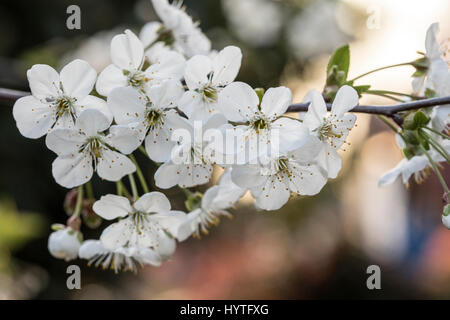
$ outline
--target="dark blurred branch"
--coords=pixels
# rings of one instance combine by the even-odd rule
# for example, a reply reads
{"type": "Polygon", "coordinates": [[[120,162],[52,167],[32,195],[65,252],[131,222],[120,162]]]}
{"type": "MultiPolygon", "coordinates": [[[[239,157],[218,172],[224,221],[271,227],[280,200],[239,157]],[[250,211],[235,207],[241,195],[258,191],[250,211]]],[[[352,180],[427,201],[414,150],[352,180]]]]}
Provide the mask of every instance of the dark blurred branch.
{"type": "MultiPolygon", "coordinates": [[[[450,95],[445,97],[426,99],[403,103],[391,106],[357,106],[351,110],[351,112],[382,115],[392,118],[397,124],[402,124],[402,119],[399,113],[406,111],[420,109],[420,108],[436,106],[450,104],[450,95]]],[[[0,88],[0,103],[3,105],[12,105],[17,99],[31,94],[28,92],[0,88]]],[[[289,106],[287,112],[306,112],[309,106],[309,102],[305,103],[300,103],[289,106]]],[[[327,109],[331,111],[331,104],[327,104],[327,109]]]]}

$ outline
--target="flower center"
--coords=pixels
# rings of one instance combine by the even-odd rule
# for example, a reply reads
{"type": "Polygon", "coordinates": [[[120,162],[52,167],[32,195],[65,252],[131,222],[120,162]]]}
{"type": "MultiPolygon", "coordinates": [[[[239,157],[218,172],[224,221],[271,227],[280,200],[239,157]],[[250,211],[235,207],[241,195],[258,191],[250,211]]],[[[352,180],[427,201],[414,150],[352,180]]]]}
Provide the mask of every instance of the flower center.
{"type": "Polygon", "coordinates": [[[212,85],[208,85],[203,88],[203,98],[206,102],[211,103],[216,102],[218,99],[218,92],[217,88],[213,87],[212,85]]]}
{"type": "Polygon", "coordinates": [[[72,116],[75,114],[73,105],[77,99],[64,96],[55,101],[56,111],[56,112],[57,117],[60,117],[64,115],[64,114],[68,114],[72,116]]]}
{"type": "Polygon", "coordinates": [[[251,126],[256,132],[258,134],[263,130],[269,129],[270,125],[270,124],[267,120],[262,117],[257,117],[251,124],[251,126]]]}
{"type": "Polygon", "coordinates": [[[155,41],[156,42],[162,42],[166,45],[168,46],[172,46],[174,44],[175,40],[172,30],[168,29],[164,26],[163,26],[157,31],[158,37],[155,41]]]}
{"type": "Polygon", "coordinates": [[[342,134],[334,132],[333,129],[336,127],[334,123],[327,119],[325,119],[323,124],[321,126],[314,130],[314,132],[317,132],[319,140],[325,141],[329,139],[338,138],[338,139],[342,137],[342,134]]]}
{"type": "Polygon", "coordinates": [[[123,74],[128,77],[127,78],[128,85],[129,85],[135,88],[140,88],[144,86],[149,80],[146,76],[142,71],[137,71],[133,73],[127,70],[123,70],[123,74]]]}
{"type": "Polygon", "coordinates": [[[95,136],[97,137],[89,137],[86,141],[81,147],[79,151],[81,153],[83,152],[88,154],[91,156],[95,163],[97,159],[101,157],[104,146],[104,144],[100,136],[95,136]]]}
{"type": "Polygon", "coordinates": [[[160,110],[157,110],[150,107],[150,109],[148,106],[146,114],[147,124],[148,124],[150,128],[154,128],[162,124],[164,119],[163,114],[160,110]]]}

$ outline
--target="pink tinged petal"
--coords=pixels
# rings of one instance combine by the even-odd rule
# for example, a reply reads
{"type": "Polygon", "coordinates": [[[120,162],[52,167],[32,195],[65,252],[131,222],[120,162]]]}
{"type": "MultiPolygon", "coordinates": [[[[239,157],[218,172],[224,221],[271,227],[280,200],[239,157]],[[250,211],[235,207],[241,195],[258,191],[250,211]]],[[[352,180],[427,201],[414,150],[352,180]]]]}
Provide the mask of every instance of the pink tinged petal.
{"type": "Polygon", "coordinates": [[[184,90],[180,82],[176,80],[168,80],[159,85],[151,86],[146,92],[147,96],[151,102],[152,107],[155,107],[159,109],[171,108],[175,108],[177,106],[178,102],[183,95],[184,94],[184,90]]]}
{"type": "Polygon", "coordinates": [[[241,66],[242,57],[242,53],[240,48],[233,46],[229,46],[221,50],[218,54],[213,61],[213,73],[212,83],[216,86],[225,86],[229,84],[234,81],[238,73],[241,66]]]}
{"type": "Polygon", "coordinates": [[[331,111],[331,117],[335,116],[338,119],[342,117],[346,112],[348,112],[356,106],[357,106],[359,102],[359,98],[358,94],[355,89],[350,86],[344,85],[338,91],[334,100],[331,111]]]}
{"type": "Polygon", "coordinates": [[[143,61],[144,53],[144,48],[142,43],[139,39],[134,33],[127,29],[124,34],[117,35],[112,39],[110,53],[111,51],[111,58],[114,64],[120,69],[125,70],[134,71],[139,69],[143,61]]]}
{"type": "Polygon", "coordinates": [[[111,181],[118,181],[126,175],[130,174],[136,171],[136,167],[130,159],[122,154],[108,149],[103,149],[102,156],[98,159],[97,168],[97,172],[100,177],[106,180],[111,181]]]}
{"type": "Polygon", "coordinates": [[[109,128],[111,124],[111,120],[106,117],[103,113],[97,110],[93,109],[89,109],[82,112],[78,118],[76,123],[77,129],[81,130],[84,133],[89,137],[94,136],[104,131],[109,128]]]}
{"type": "Polygon", "coordinates": [[[277,210],[281,208],[288,201],[290,196],[290,192],[287,183],[283,180],[281,181],[274,176],[271,176],[263,186],[256,188],[259,190],[252,190],[252,194],[258,194],[255,198],[255,207],[266,210],[277,210]]]}
{"type": "Polygon", "coordinates": [[[79,101],[75,104],[77,115],[78,117],[82,111],[89,110],[94,109],[92,110],[97,110],[103,113],[108,119],[108,120],[112,122],[113,118],[113,114],[112,113],[108,107],[106,101],[100,98],[93,96],[89,95],[79,101]]]}
{"type": "Polygon", "coordinates": [[[159,127],[149,131],[148,135],[145,140],[145,147],[148,155],[150,159],[156,162],[165,162],[170,159],[171,153],[175,143],[171,141],[171,133],[164,127],[159,127]]]}
{"type": "Polygon", "coordinates": [[[127,87],[123,88],[117,88],[112,91],[108,97],[107,102],[108,107],[112,112],[114,116],[115,121],[119,124],[124,125],[132,123],[144,121],[146,106],[146,102],[145,97],[136,90],[131,87],[127,87]]]}
{"type": "Polygon", "coordinates": [[[264,114],[270,119],[274,119],[284,114],[289,106],[292,102],[292,94],[290,89],[285,87],[280,87],[276,88],[271,88],[267,90],[261,102],[261,109],[264,114]]]}
{"type": "Polygon", "coordinates": [[[174,51],[170,51],[164,53],[157,57],[157,58],[150,67],[147,68],[145,72],[151,83],[156,81],[160,82],[164,80],[178,80],[182,79],[185,71],[186,65],[186,61],[184,57],[180,54],[174,51]]]}
{"type": "Polygon", "coordinates": [[[111,93],[113,89],[121,87],[128,87],[128,81],[127,77],[122,73],[124,72],[115,66],[116,65],[111,64],[103,70],[100,74],[96,83],[96,90],[99,94],[103,96],[107,96],[111,93]]]}
{"type": "Polygon", "coordinates": [[[62,156],[76,154],[82,146],[86,139],[86,136],[73,129],[55,129],[49,133],[46,137],[46,146],[51,150],[57,154],[58,156],[62,156]]]}
{"type": "MultiPolygon", "coordinates": [[[[159,192],[151,192],[146,194],[139,198],[139,200],[134,203],[134,208],[139,211],[145,213],[167,213],[171,210],[171,205],[167,197],[163,193],[159,192]]],[[[153,216],[150,218],[153,219],[153,216]]]]}
{"type": "Polygon", "coordinates": [[[129,126],[119,125],[114,125],[110,127],[108,136],[105,138],[105,142],[109,145],[118,150],[124,154],[130,154],[134,151],[140,146],[141,142],[138,131],[134,129],[129,126]]]}
{"type": "Polygon", "coordinates": [[[303,119],[303,123],[308,126],[311,131],[320,127],[326,117],[327,113],[327,107],[325,102],[321,93],[315,90],[308,92],[304,102],[310,102],[308,110],[303,119]]]}
{"type": "Polygon", "coordinates": [[[73,188],[81,185],[89,181],[93,174],[92,162],[90,157],[87,157],[83,154],[74,154],[76,155],[60,156],[54,161],[52,165],[52,172],[55,179],[57,183],[64,187],[69,188],[73,188]]]}
{"type": "Polygon", "coordinates": [[[257,111],[258,113],[259,98],[253,89],[248,85],[242,82],[234,82],[223,89],[219,94],[219,107],[223,114],[229,121],[244,122],[252,118],[257,111]]]}
{"type": "Polygon", "coordinates": [[[51,66],[41,64],[37,64],[27,71],[27,76],[29,83],[30,88],[33,96],[40,100],[44,100],[47,98],[54,98],[59,96],[60,88],[60,78],[57,72],[51,66]]]}
{"type": "Polygon", "coordinates": [[[101,217],[107,220],[113,220],[120,217],[125,217],[134,211],[133,210],[128,199],[120,196],[109,194],[105,196],[102,196],[99,200],[94,203],[93,208],[94,212],[101,217]]]}
{"type": "Polygon", "coordinates": [[[213,71],[212,61],[209,57],[201,55],[197,55],[188,60],[186,64],[185,74],[184,77],[187,85],[190,90],[202,89],[206,85],[209,83],[208,75],[213,71]]]}
{"type": "Polygon", "coordinates": [[[22,135],[28,138],[35,139],[41,137],[49,132],[55,121],[55,110],[50,106],[42,103],[33,96],[28,96],[18,99],[15,103],[13,109],[13,116],[16,122],[17,127],[22,135]]]}
{"type": "Polygon", "coordinates": [[[87,62],[83,60],[77,59],[66,65],[61,71],[60,76],[60,80],[65,94],[78,100],[82,99],[89,95],[93,88],[95,84],[97,76],[96,72],[87,62]]]}

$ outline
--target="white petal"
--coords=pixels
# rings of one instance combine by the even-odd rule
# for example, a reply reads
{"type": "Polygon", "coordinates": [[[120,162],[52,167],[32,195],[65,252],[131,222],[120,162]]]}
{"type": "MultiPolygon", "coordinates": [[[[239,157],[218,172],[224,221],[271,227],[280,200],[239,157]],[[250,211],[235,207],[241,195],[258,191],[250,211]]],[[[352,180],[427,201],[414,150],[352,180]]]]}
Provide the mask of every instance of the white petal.
{"type": "Polygon", "coordinates": [[[184,74],[186,65],[186,61],[184,57],[180,54],[173,51],[168,51],[170,52],[165,52],[156,58],[156,59],[153,63],[145,72],[150,82],[160,81],[167,80],[178,80],[182,79],[184,74]]]}
{"type": "Polygon", "coordinates": [[[105,142],[119,151],[124,154],[129,154],[136,150],[140,146],[141,142],[139,138],[138,131],[135,130],[128,126],[122,125],[114,125],[110,127],[109,133],[107,137],[105,137],[105,142]]]}
{"type": "Polygon", "coordinates": [[[72,129],[55,129],[50,132],[46,137],[46,146],[51,150],[60,156],[76,154],[86,139],[86,136],[83,135],[76,130],[72,129]]]}
{"type": "Polygon", "coordinates": [[[97,75],[96,71],[84,60],[77,59],[66,65],[61,71],[60,76],[60,80],[65,94],[76,99],[80,100],[86,97],[92,90],[94,86],[96,81],[97,75]]]}
{"type": "Polygon", "coordinates": [[[345,85],[339,89],[333,102],[331,112],[331,116],[336,115],[337,118],[341,118],[344,114],[352,109],[359,104],[359,99],[358,94],[355,89],[349,86],[345,85]]]}
{"type": "Polygon", "coordinates": [[[172,108],[176,107],[179,100],[182,96],[184,94],[184,90],[180,82],[176,80],[169,80],[157,85],[153,86],[146,90],[146,93],[151,102],[151,105],[159,109],[172,108]]]}
{"type": "Polygon", "coordinates": [[[159,22],[149,22],[144,25],[141,30],[139,36],[139,38],[145,47],[155,42],[158,38],[158,30],[160,30],[163,25],[159,22]]]}
{"type": "Polygon", "coordinates": [[[292,102],[292,95],[291,90],[285,87],[280,87],[276,88],[270,88],[265,94],[261,102],[261,109],[264,114],[271,119],[274,119],[284,114],[289,106],[292,102]]]}
{"type": "Polygon", "coordinates": [[[118,181],[126,175],[135,172],[136,168],[132,161],[127,157],[117,152],[108,149],[104,149],[101,158],[98,159],[97,170],[98,175],[102,178],[109,181],[118,181]]]}
{"type": "Polygon", "coordinates": [[[275,177],[270,177],[264,185],[256,189],[252,189],[252,193],[255,197],[255,207],[266,210],[277,210],[281,208],[288,201],[290,196],[290,192],[287,183],[279,180],[275,177]]]}
{"type": "Polygon", "coordinates": [[[89,109],[82,112],[78,118],[76,125],[78,129],[85,133],[88,137],[97,135],[99,133],[104,131],[109,128],[111,124],[111,120],[106,117],[103,113],[95,109],[89,109]]]}
{"type": "Polygon", "coordinates": [[[28,96],[18,99],[15,103],[13,109],[13,115],[20,133],[25,137],[35,139],[43,136],[48,133],[55,121],[54,109],[48,105],[43,104],[33,96],[28,96]]]}
{"type": "Polygon", "coordinates": [[[242,188],[253,188],[261,185],[265,183],[267,179],[267,176],[262,175],[260,171],[259,166],[255,165],[243,165],[241,166],[233,166],[231,173],[231,178],[233,183],[242,188]]]}
{"type": "Polygon", "coordinates": [[[94,96],[88,95],[80,101],[76,103],[76,107],[77,115],[78,117],[82,111],[87,110],[94,109],[99,111],[103,113],[108,119],[108,120],[112,122],[113,118],[113,114],[112,113],[109,109],[106,102],[104,100],[94,96]]]}
{"type": "Polygon", "coordinates": [[[119,68],[123,70],[138,70],[143,62],[144,53],[144,49],[143,45],[137,36],[132,32],[130,30],[126,30],[124,34],[117,35],[112,39],[111,44],[111,58],[114,64],[119,68]]]}
{"type": "Polygon", "coordinates": [[[110,194],[103,196],[99,200],[94,203],[93,208],[94,212],[101,217],[107,220],[113,220],[120,217],[125,217],[134,211],[133,210],[128,199],[124,197],[119,196],[110,194]]]}
{"type": "Polygon", "coordinates": [[[165,126],[153,129],[149,131],[148,135],[145,140],[145,145],[146,151],[150,159],[156,162],[166,162],[170,158],[172,150],[175,144],[175,143],[171,141],[171,133],[167,130],[165,126]]]}
{"type": "Polygon", "coordinates": [[[119,68],[112,64],[111,64],[102,71],[99,76],[96,85],[96,90],[100,95],[104,96],[108,96],[114,88],[124,87],[128,86],[128,79],[119,68]]]}
{"type": "Polygon", "coordinates": [[[198,223],[198,216],[202,213],[202,209],[196,209],[186,215],[185,220],[181,222],[178,229],[176,233],[176,238],[180,241],[184,241],[188,238],[196,231],[198,223]]]}
{"type": "Polygon", "coordinates": [[[65,112],[62,116],[58,116],[56,119],[56,121],[53,127],[53,129],[75,129],[75,125],[73,116],[69,113],[65,112]]]}
{"type": "Polygon", "coordinates": [[[248,85],[242,82],[234,82],[223,89],[219,94],[219,107],[224,115],[229,121],[244,122],[251,118],[258,111],[259,99],[254,90],[248,85]]]}
{"type": "Polygon", "coordinates": [[[299,148],[295,150],[290,153],[293,157],[295,161],[302,163],[306,163],[313,162],[317,157],[324,147],[324,145],[317,137],[313,136],[309,136],[305,144],[299,148]]]}
{"type": "Polygon", "coordinates": [[[304,102],[310,102],[307,113],[303,119],[303,123],[308,126],[309,130],[313,130],[320,127],[326,117],[327,111],[327,107],[321,93],[315,90],[311,90],[307,95],[304,102]]]}
{"type": "Polygon", "coordinates": [[[187,85],[190,90],[194,90],[202,88],[209,83],[208,76],[213,70],[212,63],[211,59],[209,57],[201,55],[197,55],[188,60],[186,64],[185,74],[184,77],[187,85]]]}
{"type": "Polygon", "coordinates": [[[88,240],[84,241],[79,249],[78,254],[79,258],[89,260],[93,258],[98,255],[105,254],[106,250],[103,246],[99,240],[88,240]]]}
{"type": "Polygon", "coordinates": [[[289,178],[289,187],[291,191],[301,195],[306,195],[311,196],[319,193],[324,186],[327,182],[328,178],[327,172],[323,170],[320,166],[313,164],[308,165],[310,166],[295,165],[295,168],[290,167],[292,174],[289,178]]]}
{"type": "Polygon", "coordinates": [[[217,86],[225,86],[231,83],[236,77],[239,71],[241,65],[242,55],[241,49],[237,47],[233,46],[228,46],[219,52],[219,53],[215,58],[213,62],[213,73],[212,83],[217,86]]]}
{"type": "Polygon", "coordinates": [[[186,91],[182,97],[179,101],[179,106],[180,110],[186,114],[190,120],[204,120],[209,116],[217,111],[217,103],[210,103],[203,98],[203,94],[195,91],[186,91]]]}
{"type": "Polygon", "coordinates": [[[60,88],[60,78],[57,72],[51,66],[41,64],[37,64],[27,71],[27,76],[29,83],[30,88],[33,96],[40,100],[53,97],[53,98],[59,96],[60,88]]]}
{"type": "Polygon", "coordinates": [[[124,125],[137,122],[140,122],[144,120],[146,107],[146,101],[142,95],[136,90],[131,87],[125,87],[123,88],[117,88],[112,91],[108,97],[107,104],[114,116],[115,121],[119,124],[124,125]]]}
{"type": "Polygon", "coordinates": [[[437,40],[437,34],[439,31],[439,23],[435,23],[431,24],[427,31],[426,38],[425,42],[426,54],[430,59],[434,59],[439,57],[441,53],[440,52],[440,46],[437,40]]]}
{"type": "Polygon", "coordinates": [[[332,179],[336,178],[342,167],[342,160],[341,158],[335,149],[327,144],[325,144],[325,146],[321,151],[318,157],[318,161],[321,166],[328,172],[328,178],[332,179]]]}
{"type": "Polygon", "coordinates": [[[171,210],[171,205],[167,197],[163,193],[159,192],[151,192],[146,194],[145,194],[137,200],[134,204],[134,208],[139,211],[145,213],[167,213],[171,210]]]}
{"type": "Polygon", "coordinates": [[[77,154],[73,156],[67,156],[59,157],[53,162],[52,167],[52,172],[55,179],[57,183],[64,187],[69,188],[73,188],[81,185],[85,183],[91,179],[93,172],[93,170],[90,157],[85,157],[84,154],[77,154]]]}
{"type": "MultiPolygon", "coordinates": [[[[279,150],[282,154],[299,148],[307,142],[310,136],[309,133],[308,128],[297,120],[293,119],[285,118],[280,118],[272,124],[272,130],[278,130],[278,134],[274,136],[279,138],[279,150]]],[[[274,140],[272,143],[276,143],[274,140]]]]}

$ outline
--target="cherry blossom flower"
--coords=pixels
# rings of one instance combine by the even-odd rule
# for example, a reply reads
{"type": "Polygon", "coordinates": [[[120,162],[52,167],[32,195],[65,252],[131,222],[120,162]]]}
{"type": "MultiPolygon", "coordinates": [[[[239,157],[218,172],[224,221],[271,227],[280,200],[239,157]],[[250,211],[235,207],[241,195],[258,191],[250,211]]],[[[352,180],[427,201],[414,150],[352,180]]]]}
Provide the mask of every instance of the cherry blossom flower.
{"type": "Polygon", "coordinates": [[[263,164],[252,164],[233,166],[231,176],[234,183],[242,188],[249,188],[255,200],[255,207],[266,210],[278,210],[289,200],[291,192],[301,195],[306,195],[310,196],[319,193],[327,181],[327,173],[321,166],[317,164],[316,159],[322,149],[322,143],[316,136],[310,136],[307,142],[301,147],[284,155],[274,157],[268,161],[264,161],[263,164]]]}
{"type": "Polygon", "coordinates": [[[356,119],[355,115],[347,112],[354,108],[358,103],[358,94],[351,86],[344,86],[339,89],[331,108],[331,113],[327,115],[327,106],[321,94],[317,91],[311,91],[305,99],[311,103],[303,120],[303,124],[307,126],[311,134],[319,138],[322,142],[323,147],[318,157],[318,162],[328,173],[329,178],[336,178],[342,166],[342,160],[337,151],[342,147],[350,131],[354,126],[356,119]]]}
{"type": "Polygon", "coordinates": [[[154,29],[156,33],[154,41],[160,41],[174,50],[181,53],[187,57],[191,57],[197,54],[208,54],[211,48],[211,42],[202,32],[198,27],[198,23],[193,22],[192,18],[187,14],[182,6],[182,1],[174,1],[171,5],[168,0],[152,0],[153,7],[162,21],[162,25],[154,29]]]}
{"type": "Polygon", "coordinates": [[[123,247],[118,247],[117,249],[111,250],[106,249],[99,240],[85,240],[79,249],[78,254],[79,258],[87,260],[89,266],[93,265],[97,267],[101,266],[104,270],[110,268],[116,273],[120,271],[130,271],[136,273],[138,265],[142,266],[145,265],[160,266],[162,262],[160,257],[156,252],[151,249],[147,248],[123,247]]]}
{"type": "Polygon", "coordinates": [[[95,202],[93,208],[98,215],[107,220],[113,220],[121,217],[121,220],[112,224],[103,231],[100,241],[105,249],[113,251],[119,248],[135,248],[132,250],[139,250],[150,249],[157,253],[162,261],[168,259],[174,252],[176,245],[175,236],[180,223],[185,219],[185,213],[180,211],[171,211],[171,206],[169,201],[165,195],[159,192],[150,192],[139,198],[132,206],[127,198],[115,195],[110,195],[102,196],[101,199],[95,202]]]}
{"type": "MultiPolygon", "coordinates": [[[[392,169],[386,173],[381,177],[379,181],[379,185],[383,187],[391,184],[395,182],[397,178],[401,177],[404,185],[409,186],[409,181],[412,175],[416,183],[420,183],[424,181],[429,175],[432,171],[432,167],[428,158],[424,153],[420,155],[416,155],[409,159],[403,159],[392,169]]],[[[428,152],[432,160],[436,163],[445,162],[445,160],[435,149],[430,149],[428,152]]],[[[449,140],[442,140],[440,143],[447,153],[450,152],[450,144],[449,140]]]]}
{"type": "Polygon", "coordinates": [[[211,177],[214,161],[212,154],[213,150],[209,149],[210,143],[207,136],[210,129],[217,129],[226,123],[226,119],[220,114],[216,114],[203,121],[196,121],[197,127],[187,119],[183,118],[172,118],[179,121],[176,125],[174,122],[174,127],[177,128],[174,138],[178,144],[173,148],[170,159],[158,168],[154,176],[156,186],[163,189],[168,189],[176,185],[183,188],[187,188],[207,183],[211,177]]]}
{"type": "Polygon", "coordinates": [[[92,90],[96,80],[97,75],[94,69],[86,62],[82,60],[74,60],[63,68],[59,74],[51,67],[47,65],[37,64],[27,71],[27,75],[32,95],[23,97],[17,100],[13,109],[13,115],[20,133],[25,137],[34,139],[42,137],[54,128],[73,128],[76,119],[83,110],[91,109],[95,109],[104,113],[107,118],[112,119],[112,115],[108,109],[105,101],[99,98],[89,95],[92,90]]]}
{"type": "Polygon", "coordinates": [[[148,155],[154,162],[166,162],[170,157],[171,151],[175,144],[171,139],[171,135],[177,125],[182,120],[176,119],[180,117],[174,108],[177,108],[177,102],[184,93],[184,89],[178,81],[170,80],[172,81],[166,81],[159,85],[152,86],[141,93],[129,87],[125,88],[115,88],[108,98],[108,105],[114,115],[116,123],[123,125],[130,125],[138,130],[141,141],[145,139],[145,147],[148,155]]]}
{"type": "MultiPolygon", "coordinates": [[[[270,149],[275,156],[279,152],[284,153],[298,148],[306,142],[306,138],[309,136],[307,128],[296,119],[288,118],[283,116],[292,102],[292,93],[287,87],[270,88],[265,94],[261,101],[255,91],[248,85],[242,82],[234,82],[223,89],[219,97],[219,104],[222,112],[227,119],[232,122],[238,123],[238,126],[227,125],[222,128],[224,130],[233,129],[242,134],[243,138],[250,147],[250,154],[254,151],[254,147],[258,148],[255,155],[259,156],[267,151],[267,146],[274,147],[270,149]]],[[[234,151],[234,153],[241,152],[244,146],[238,144],[234,151]]],[[[254,156],[250,156],[249,161],[254,156]]],[[[227,135],[227,139],[231,137],[227,135]]]]}
{"type": "Polygon", "coordinates": [[[218,111],[218,101],[221,89],[233,82],[237,75],[241,66],[242,54],[240,49],[234,46],[228,46],[213,57],[202,55],[197,55],[188,60],[184,76],[187,86],[189,89],[185,94],[180,102],[180,108],[190,119],[201,120],[218,111]]]}
{"type": "Polygon", "coordinates": [[[63,259],[66,261],[70,261],[76,259],[78,255],[78,251],[81,245],[81,233],[68,227],[67,228],[53,232],[49,237],[48,244],[48,249],[52,256],[59,259],[63,259]]]}
{"type": "Polygon", "coordinates": [[[133,152],[140,144],[136,131],[129,127],[117,125],[110,127],[112,121],[97,110],[87,110],[80,114],[74,129],[55,129],[47,135],[46,142],[47,147],[58,155],[52,166],[53,175],[57,183],[67,188],[72,188],[84,184],[90,180],[95,170],[100,177],[109,181],[118,181],[124,176],[135,171],[136,167],[130,159],[124,155],[133,152]],[[109,134],[103,134],[109,127],[109,134]]]}
{"type": "Polygon", "coordinates": [[[230,213],[225,210],[232,207],[243,196],[246,191],[246,189],[241,188],[232,182],[231,177],[231,171],[227,170],[222,176],[218,185],[213,186],[206,191],[202,198],[200,207],[187,214],[185,221],[180,226],[178,230],[177,237],[179,241],[183,241],[193,234],[199,238],[201,233],[208,234],[208,228],[212,225],[218,225],[220,215],[221,216],[231,217],[230,213]]]}
{"type": "Polygon", "coordinates": [[[147,86],[157,84],[164,80],[173,79],[180,80],[183,75],[185,64],[185,58],[176,52],[168,52],[163,55],[158,55],[152,63],[144,70],[145,61],[144,48],[143,44],[135,34],[127,29],[124,34],[116,35],[111,42],[111,58],[113,63],[104,69],[99,76],[96,86],[96,90],[103,96],[108,96],[113,89],[120,87],[132,87],[139,90],[143,89],[147,86]]]}

